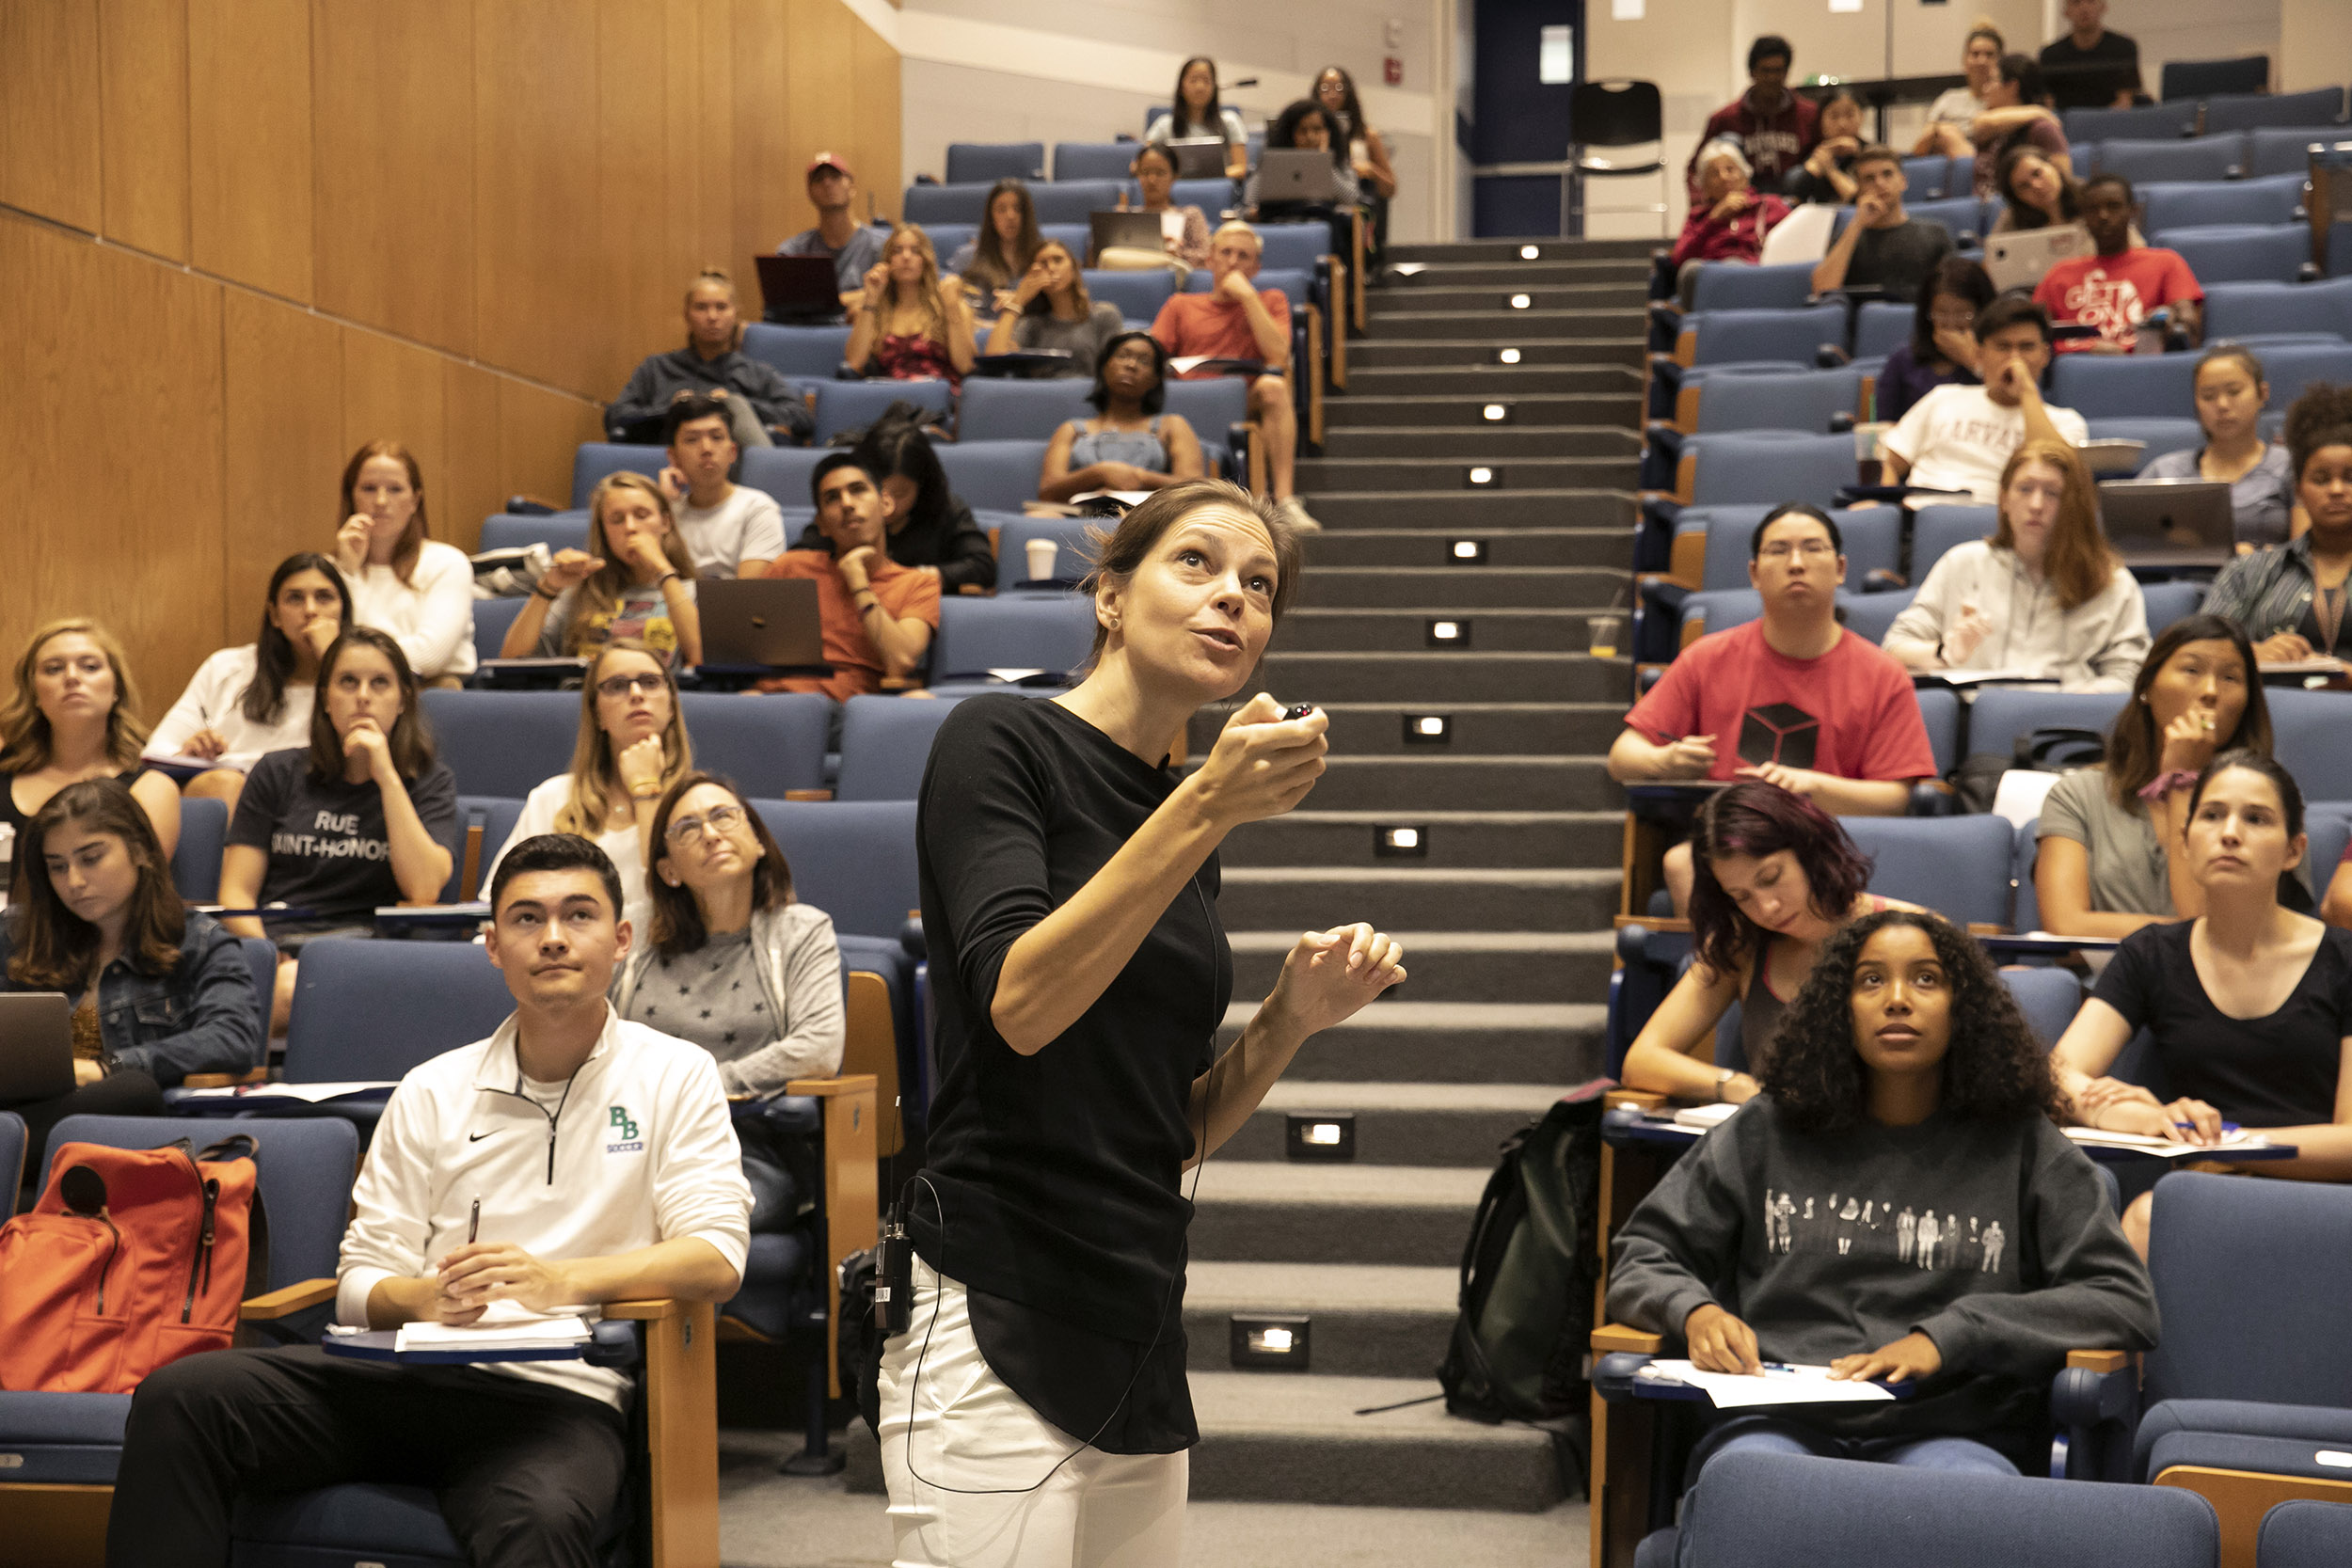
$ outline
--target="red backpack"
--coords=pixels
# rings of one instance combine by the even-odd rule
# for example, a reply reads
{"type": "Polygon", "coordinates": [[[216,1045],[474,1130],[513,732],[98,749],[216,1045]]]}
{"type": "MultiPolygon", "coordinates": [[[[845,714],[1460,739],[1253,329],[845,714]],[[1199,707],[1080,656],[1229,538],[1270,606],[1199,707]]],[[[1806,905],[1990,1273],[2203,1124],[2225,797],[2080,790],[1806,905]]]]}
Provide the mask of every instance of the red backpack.
{"type": "Polygon", "coordinates": [[[151,1370],[188,1354],[230,1346],[243,1299],[259,1288],[266,1273],[266,1227],[256,1191],[255,1139],[242,1132],[192,1154],[186,1140],[146,1150],[70,1142],[56,1150],[48,1184],[35,1209],[0,1226],[0,1389],[129,1394],[151,1370]]]}

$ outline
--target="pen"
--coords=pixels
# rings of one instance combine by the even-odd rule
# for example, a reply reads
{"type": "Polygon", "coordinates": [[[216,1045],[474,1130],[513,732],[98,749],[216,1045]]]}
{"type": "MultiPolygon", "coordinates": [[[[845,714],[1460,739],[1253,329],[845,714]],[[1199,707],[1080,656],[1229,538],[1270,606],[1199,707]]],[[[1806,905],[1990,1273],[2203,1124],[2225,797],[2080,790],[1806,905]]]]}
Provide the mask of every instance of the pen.
{"type": "Polygon", "coordinates": [[[469,1228],[468,1244],[473,1244],[477,1239],[481,1211],[481,1201],[478,1196],[472,1201],[469,1228]]]}

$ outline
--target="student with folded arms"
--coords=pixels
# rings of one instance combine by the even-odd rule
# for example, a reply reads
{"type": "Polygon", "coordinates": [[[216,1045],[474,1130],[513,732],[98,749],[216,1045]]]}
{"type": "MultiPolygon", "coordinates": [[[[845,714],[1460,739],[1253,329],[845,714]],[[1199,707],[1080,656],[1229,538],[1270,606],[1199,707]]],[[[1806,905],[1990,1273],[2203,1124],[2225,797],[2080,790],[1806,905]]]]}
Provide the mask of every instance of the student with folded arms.
{"type": "MultiPolygon", "coordinates": [[[[180,795],[167,777],[139,762],[149,732],[138,717],[138,699],[120,645],[103,626],[87,617],[69,617],[37,627],[15,669],[14,690],[0,711],[0,825],[11,829],[21,844],[34,815],[61,788],[85,780],[111,778],[127,785],[149,817],[167,859],[177,846],[180,823],[180,795]]],[[[13,864],[26,864],[20,852],[13,864]]]]}
{"type": "Polygon", "coordinates": [[[334,539],[333,559],[353,601],[353,622],[383,630],[394,637],[419,679],[434,686],[460,687],[477,665],[472,626],[473,578],[469,558],[454,546],[430,538],[421,469],[408,449],[394,441],[375,439],[358,449],[342,474],[342,522],[334,539]]]}
{"type": "Polygon", "coordinates": [[[1152,491],[1203,474],[1203,458],[1198,437],[1183,416],[1164,412],[1168,353],[1150,333],[1137,331],[1111,338],[1100,361],[1089,401],[1099,412],[1094,418],[1068,420],[1050,439],[1041,472],[1040,497],[1061,502],[1096,490],[1152,491]]]}
{"type": "Polygon", "coordinates": [[[256,642],[220,650],[207,658],[147,742],[149,755],[196,757],[217,765],[190,778],[183,787],[183,796],[221,799],[232,811],[249,768],[268,752],[299,747],[307,742],[319,657],[352,623],[348,594],[335,565],[322,555],[302,551],[282,561],[272,575],[256,642]]]}
{"type": "Polygon", "coordinates": [[[646,879],[650,828],[658,803],[670,784],[691,768],[691,748],[678,703],[675,678],[660,657],[642,642],[623,638],[605,644],[592,660],[582,681],[580,728],[571,768],[532,788],[512,832],[482,875],[494,879],[498,860],[521,843],[548,832],[574,833],[596,841],[613,863],[623,887],[622,915],[637,932],[649,929],[653,911],[646,879]]]}
{"type": "Polygon", "coordinates": [[[2147,1274],[2119,1228],[2093,1164],[2058,1129],[2050,1063],[1983,952],[1968,935],[1932,914],[1895,910],[1860,918],[1832,937],[1779,1028],[1761,1069],[1762,1091],[1684,1156],[1615,1234],[1606,1306],[1610,1318],[1667,1337],[1703,1371],[1754,1374],[1765,1361],[1830,1366],[1833,1377],[1915,1385],[1909,1399],[1810,1405],[1714,1418],[1684,1470],[1687,1483],[1718,1455],[1742,1448],[1994,1474],[2035,1473],[2048,1461],[2050,1382],[2074,1348],[2144,1350],[2154,1344],[2158,1315],[2147,1274]]]}
{"type": "Polygon", "coordinates": [[[1776,1027],[1828,938],[1851,920],[1883,909],[1913,907],[1865,894],[1870,863],[1831,815],[1802,797],[1763,780],[1743,780],[1710,797],[1697,812],[1689,839],[1692,875],[1688,902],[1695,958],[1643,1027],[1625,1057],[1620,1076],[1626,1087],[1700,1101],[1743,1102],[1759,1092],[1758,1072],[1776,1027]],[[1740,1007],[1741,1066],[1715,1059],[1716,1026],[1735,1003],[1740,1007]]]}
{"type": "MultiPolygon", "coordinates": [[[[264,1045],[249,964],[236,940],[210,916],[184,910],[152,826],[131,793],[115,780],[72,784],[49,799],[16,847],[22,875],[0,935],[0,990],[62,991],[72,1002],[75,1089],[45,1101],[1,1105],[25,1119],[31,1148],[44,1148],[55,1123],[72,1114],[162,1116],[161,1087],[179,1085],[191,1073],[243,1073],[263,1063],[264,1045]]],[[[28,1160],[25,1179],[38,1182],[40,1163],[28,1160]]]]}
{"type": "Polygon", "coordinates": [[[630,426],[661,420],[675,404],[690,398],[703,398],[725,418],[733,439],[743,447],[774,445],[773,426],[798,443],[813,430],[813,416],[803,397],[779,372],[741,352],[742,330],[734,282],[723,269],[705,268],[686,292],[684,312],[689,337],[684,348],[644,359],[605,414],[607,429],[628,436],[630,426]]]}
{"type": "Polygon", "coordinates": [[[2071,446],[2029,440],[2011,456],[2001,477],[1998,527],[1993,536],[1958,545],[1933,564],[1912,602],[1895,620],[1883,640],[1886,651],[1914,672],[2016,670],[2076,691],[2122,691],[2137,675],[2149,642],[2142,591],[2101,532],[2093,481],[2071,446]]]}
{"type": "Polygon", "coordinates": [[[218,903],[230,910],[248,910],[273,905],[309,912],[275,917],[235,916],[226,922],[238,936],[272,938],[280,953],[272,1030],[282,1031],[300,948],[320,936],[372,936],[374,910],[385,905],[435,903],[450,875],[457,835],[455,778],[437,758],[418,700],[419,683],[392,638],[373,628],[354,627],[324,655],[308,746],[269,753],[255,765],[232,817],[223,853],[218,903]]]}
{"type": "Polygon", "coordinates": [[[2061,934],[2119,939],[2157,922],[2191,918],[2203,911],[2203,888],[2192,874],[2184,837],[2190,781],[2219,752],[2243,749],[2269,755],[2273,732],[2251,647],[2235,622],[2200,613],[2172,624],[2156,639],[2105,740],[2104,762],[2068,772],[2053,785],[2041,807],[2034,877],[2042,927],[2061,934]]]}
{"type": "Polygon", "coordinates": [[[2345,636],[2352,574],[2352,388],[2317,383],[2309,387],[2289,410],[2284,432],[2303,529],[2287,542],[2233,560],[2217,577],[2204,609],[2241,623],[2265,662],[2352,657],[2352,637],[2345,636]]]}
{"type": "MultiPolygon", "coordinates": [[[[794,1080],[829,1077],[839,1071],[845,1046],[843,979],[838,946],[829,916],[796,898],[789,865],[759,815],[732,786],[706,772],[687,772],[661,796],[650,828],[655,852],[649,922],[613,983],[612,1005],[624,1019],[673,1033],[710,1053],[728,1095],[766,1098],[784,1093],[794,1080]]],[[[744,1173],[755,1197],[749,1226],[754,1234],[786,1230],[798,1218],[803,1194],[791,1169],[799,1158],[755,1120],[738,1126],[744,1173]]]]}
{"type": "MultiPolygon", "coordinates": [[[[514,994],[517,1010],[487,1038],[438,1055],[409,1072],[392,1095],[358,1175],[339,1268],[338,1322],[381,1331],[414,1323],[468,1324],[501,1301],[533,1313],[626,1301],[723,1302],[738,1292],[747,1254],[750,1198],[716,1066],[703,1049],[620,1019],[605,999],[613,970],[632,946],[612,864],[589,841],[550,834],[516,847],[494,881],[485,951],[514,994]]],[[[174,1361],[145,1379],[131,1406],[106,1538],[109,1568],[217,1568],[230,1560],[231,1518],[241,1496],[380,1481],[429,1486],[467,1560],[487,1564],[594,1564],[618,1535],[630,1451],[628,1375],[576,1360],[420,1367],[338,1358],[306,1346],[215,1352],[174,1361]]]]}
{"type": "MultiPolygon", "coordinates": [[[[2184,855],[2203,896],[2202,912],[2193,919],[2151,925],[2124,939],[2052,1055],[2068,1115],[2081,1125],[2203,1146],[2222,1139],[2227,1121],[2297,1148],[2296,1159],[2250,1164],[2249,1172],[2303,1180],[2352,1180],[2352,932],[2328,926],[2281,901],[2307,849],[2301,792],[2282,766],[2257,752],[2235,751],[2216,757],[2190,785],[2170,775],[2162,784],[2189,793],[2184,855]],[[2102,1076],[2142,1028],[2153,1037],[2153,1058],[2174,1100],[2102,1076]]],[[[2124,1227],[2144,1254],[2150,1200],[2143,1195],[2124,1213],[2124,1227]]]]}

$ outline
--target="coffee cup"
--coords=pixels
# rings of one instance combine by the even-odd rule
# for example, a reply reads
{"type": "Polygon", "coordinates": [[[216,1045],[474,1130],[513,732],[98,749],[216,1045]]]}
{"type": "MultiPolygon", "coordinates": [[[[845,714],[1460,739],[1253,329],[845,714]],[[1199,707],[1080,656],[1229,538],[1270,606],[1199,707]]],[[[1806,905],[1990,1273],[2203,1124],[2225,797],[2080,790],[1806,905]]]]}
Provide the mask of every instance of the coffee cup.
{"type": "Polygon", "coordinates": [[[1029,581],[1052,581],[1055,577],[1055,567],[1059,546],[1057,541],[1047,538],[1031,538],[1025,546],[1029,581]]]}

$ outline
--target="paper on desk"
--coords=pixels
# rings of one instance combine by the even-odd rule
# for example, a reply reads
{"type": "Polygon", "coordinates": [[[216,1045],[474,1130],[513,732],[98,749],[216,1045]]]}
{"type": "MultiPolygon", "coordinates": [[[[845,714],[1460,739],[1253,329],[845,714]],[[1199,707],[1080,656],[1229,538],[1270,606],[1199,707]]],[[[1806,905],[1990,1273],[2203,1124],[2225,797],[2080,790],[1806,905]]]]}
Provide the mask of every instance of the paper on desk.
{"type": "Polygon", "coordinates": [[[593,1335],[580,1307],[548,1314],[533,1313],[508,1299],[491,1302],[481,1318],[465,1326],[415,1321],[399,1328],[395,1351],[480,1351],[554,1348],[585,1343],[593,1335]]]}
{"type": "Polygon", "coordinates": [[[1675,1124],[1705,1131],[1719,1125],[1740,1110],[1738,1103],[1710,1103],[1681,1108],[1673,1115],[1675,1124]]]}
{"type": "Polygon", "coordinates": [[[2201,1159],[2226,1158],[2230,1152],[2269,1147],[2268,1137],[2243,1130],[2228,1134],[2218,1143],[2198,1144],[2177,1142],[2158,1135],[2129,1133],[2072,1125],[2062,1130],[2077,1143],[2129,1149],[2169,1159],[2201,1159]]]}
{"type": "Polygon", "coordinates": [[[1888,1402],[1897,1396],[1875,1382],[1832,1380],[1828,1366],[1771,1367],[1758,1374],[1728,1374],[1697,1370],[1688,1359],[1661,1359],[1645,1364],[1641,1375],[1668,1379],[1704,1390],[1717,1409],[1807,1403],[1888,1402]]]}
{"type": "Polygon", "coordinates": [[[223,1087],[185,1090],[185,1098],[248,1098],[260,1096],[297,1100],[312,1103],[318,1103],[352,1095],[396,1087],[396,1081],[342,1081],[318,1083],[267,1083],[223,1087]]]}

